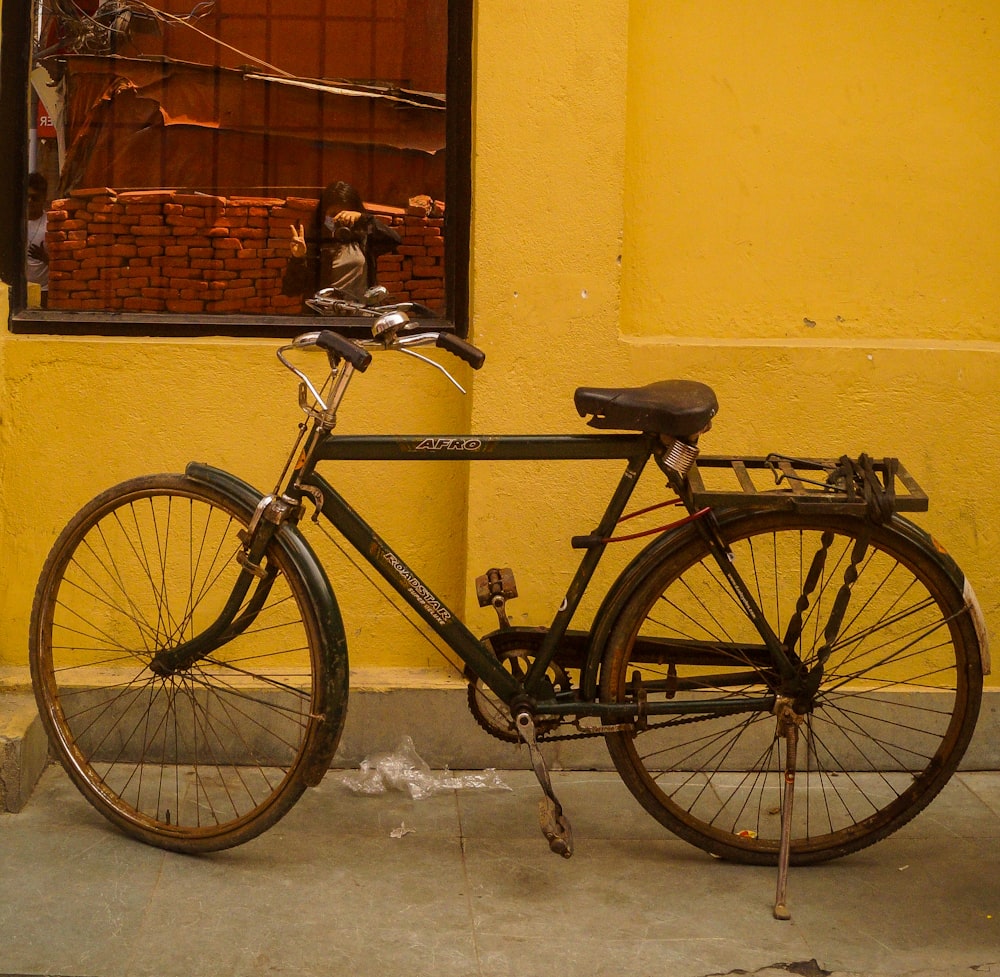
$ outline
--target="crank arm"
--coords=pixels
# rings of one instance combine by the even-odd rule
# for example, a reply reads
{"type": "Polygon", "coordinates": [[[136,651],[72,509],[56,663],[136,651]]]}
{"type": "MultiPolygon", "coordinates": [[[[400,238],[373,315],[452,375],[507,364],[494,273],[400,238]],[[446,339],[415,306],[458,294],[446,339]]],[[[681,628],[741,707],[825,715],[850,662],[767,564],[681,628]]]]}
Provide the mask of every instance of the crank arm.
{"type": "Polygon", "coordinates": [[[527,746],[534,771],[545,795],[539,802],[539,817],[541,829],[549,844],[550,850],[566,858],[572,857],[573,849],[573,839],[571,825],[563,813],[562,808],[554,793],[549,775],[539,748],[537,744],[533,719],[528,711],[517,712],[515,720],[518,733],[527,746]]]}

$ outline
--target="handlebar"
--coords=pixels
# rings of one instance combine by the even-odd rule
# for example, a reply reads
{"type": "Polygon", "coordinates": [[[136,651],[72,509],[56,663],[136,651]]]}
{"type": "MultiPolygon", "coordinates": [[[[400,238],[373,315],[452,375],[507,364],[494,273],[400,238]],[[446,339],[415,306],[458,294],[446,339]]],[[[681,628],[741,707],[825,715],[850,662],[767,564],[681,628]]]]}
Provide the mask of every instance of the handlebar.
{"type": "MultiPolygon", "coordinates": [[[[356,343],[330,330],[323,330],[315,335],[315,345],[348,361],[360,372],[366,371],[372,360],[371,353],[356,343]]],[[[295,345],[301,345],[297,339],[295,345]]]]}
{"type": "MultiPolygon", "coordinates": [[[[357,301],[336,288],[323,289],[306,303],[327,315],[359,314],[373,319],[371,339],[353,340],[327,328],[301,334],[277,351],[278,359],[298,377],[325,412],[330,409],[306,375],[284,357],[285,350],[318,348],[327,352],[335,370],[338,363],[345,362],[358,372],[365,372],[371,364],[373,351],[396,350],[415,357],[443,372],[463,394],[465,390],[443,366],[415,351],[419,347],[435,346],[461,359],[477,371],[485,364],[485,352],[450,331],[413,331],[424,324],[410,319],[410,313],[435,315],[419,303],[410,302],[374,305],[357,301]]],[[[334,411],[342,393],[342,388],[333,405],[334,411]]],[[[345,387],[349,372],[342,377],[345,387]]]]}
{"type": "Polygon", "coordinates": [[[481,369],[485,362],[485,353],[477,347],[452,333],[441,332],[437,334],[435,346],[446,350],[466,362],[475,370],[481,369]]]}

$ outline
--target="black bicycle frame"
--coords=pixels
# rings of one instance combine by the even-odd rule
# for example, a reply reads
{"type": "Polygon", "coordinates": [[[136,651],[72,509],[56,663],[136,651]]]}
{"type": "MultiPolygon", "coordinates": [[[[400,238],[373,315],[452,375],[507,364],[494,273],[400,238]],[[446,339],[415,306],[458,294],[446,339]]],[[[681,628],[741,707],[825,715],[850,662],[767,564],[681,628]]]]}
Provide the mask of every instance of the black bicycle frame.
{"type": "MultiPolygon", "coordinates": [[[[423,620],[500,698],[509,703],[519,694],[532,698],[542,690],[546,672],[589,584],[647,462],[658,448],[658,437],[644,434],[497,436],[337,436],[327,434],[308,448],[291,485],[292,492],[319,493],[319,511],[423,620]],[[314,467],[321,461],[456,461],[607,460],[626,460],[626,467],[583,556],[523,683],[519,683],[457,616],[395,552],[314,467]]],[[[635,717],[636,704],[546,700],[539,711],[552,715],[598,716],[613,721],[635,717]]],[[[739,700],[668,701],[649,705],[649,714],[704,711],[706,707],[733,712],[769,710],[774,696],[739,700]]]]}

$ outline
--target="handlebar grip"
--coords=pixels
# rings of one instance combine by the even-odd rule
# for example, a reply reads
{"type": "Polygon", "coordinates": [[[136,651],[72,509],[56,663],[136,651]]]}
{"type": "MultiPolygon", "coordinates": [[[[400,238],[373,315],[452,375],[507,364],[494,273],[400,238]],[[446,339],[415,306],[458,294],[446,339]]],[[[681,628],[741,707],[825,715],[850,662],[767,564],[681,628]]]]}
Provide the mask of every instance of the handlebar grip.
{"type": "Polygon", "coordinates": [[[366,371],[372,359],[371,353],[350,340],[330,330],[319,331],[316,341],[317,346],[327,351],[332,352],[351,363],[360,372],[366,371]]]}
{"type": "Polygon", "coordinates": [[[436,344],[439,348],[444,349],[468,363],[472,368],[477,370],[481,368],[485,361],[485,353],[470,343],[451,333],[438,333],[436,344]]]}

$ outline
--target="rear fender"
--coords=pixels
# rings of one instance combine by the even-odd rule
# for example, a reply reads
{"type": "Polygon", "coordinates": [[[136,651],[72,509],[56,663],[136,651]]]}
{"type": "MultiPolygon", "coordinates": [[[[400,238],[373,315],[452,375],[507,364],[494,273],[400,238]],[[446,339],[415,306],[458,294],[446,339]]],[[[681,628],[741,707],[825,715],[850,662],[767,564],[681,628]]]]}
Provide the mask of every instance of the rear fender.
{"type": "MultiPolygon", "coordinates": [[[[594,619],[584,667],[581,674],[581,693],[585,700],[596,698],[600,667],[605,655],[612,630],[631,591],[671,549],[686,544],[698,531],[695,525],[690,523],[658,537],[638,554],[621,573],[607,593],[594,619]]],[[[984,676],[990,673],[991,659],[988,633],[983,613],[973,588],[956,562],[934,538],[914,523],[896,514],[892,521],[892,528],[922,548],[945,572],[953,582],[967,609],[978,639],[984,676]]],[[[721,528],[748,516],[746,511],[734,510],[717,514],[721,528]]]]}
{"type": "Polygon", "coordinates": [[[641,550],[621,572],[606,594],[594,618],[584,666],[580,679],[581,694],[585,702],[596,699],[600,668],[611,632],[628,597],[633,589],[663,557],[671,548],[682,545],[699,531],[692,523],[666,531],[641,550]]]}
{"type": "MultiPolygon", "coordinates": [[[[319,725],[315,732],[315,747],[306,761],[304,779],[311,786],[318,784],[328,769],[340,739],[347,710],[349,671],[346,636],[338,604],[326,574],[313,549],[294,524],[283,523],[275,535],[276,542],[292,560],[299,571],[316,609],[320,630],[321,651],[326,665],[324,686],[320,691],[319,725]]],[[[211,487],[230,497],[252,513],[264,495],[250,484],[232,474],[205,464],[192,462],[185,469],[186,476],[194,481],[211,487]]]]}
{"type": "Polygon", "coordinates": [[[988,675],[991,671],[991,657],[988,632],[984,615],[972,585],[956,562],[935,537],[904,517],[895,514],[892,521],[893,528],[924,548],[928,554],[950,577],[961,594],[977,636],[979,643],[983,674],[988,675]]]}

